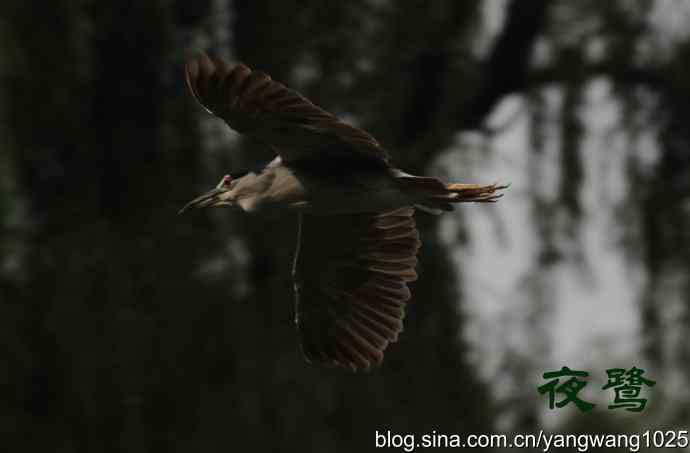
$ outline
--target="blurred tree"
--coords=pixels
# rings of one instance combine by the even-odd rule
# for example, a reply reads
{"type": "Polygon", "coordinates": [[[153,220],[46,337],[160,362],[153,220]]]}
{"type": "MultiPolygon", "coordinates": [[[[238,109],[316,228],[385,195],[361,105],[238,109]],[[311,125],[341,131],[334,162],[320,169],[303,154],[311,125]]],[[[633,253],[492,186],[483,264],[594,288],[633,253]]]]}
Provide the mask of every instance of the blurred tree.
{"type": "MultiPolygon", "coordinates": [[[[659,286],[670,269],[681,274],[687,301],[690,257],[687,251],[688,139],[684,121],[688,103],[686,44],[664,64],[640,64],[634,57],[637,42],[648,33],[644,20],[653,2],[617,2],[506,1],[504,23],[486,54],[475,52],[475,36],[482,31],[483,1],[388,2],[357,0],[351,2],[212,0],[194,3],[172,0],[141,2],[56,2],[40,4],[8,0],[0,7],[0,38],[3,129],[12,134],[0,142],[1,253],[21,257],[19,272],[0,272],[0,346],[6,366],[0,382],[9,391],[0,404],[0,442],[29,451],[151,451],[230,450],[242,446],[269,451],[348,451],[374,448],[374,431],[463,433],[492,431],[496,414],[488,393],[467,361],[459,331],[465,321],[459,309],[458,272],[438,236],[437,217],[418,216],[424,247],[403,337],[388,352],[383,368],[363,377],[310,366],[301,360],[293,325],[293,299],[289,268],[297,232],[293,216],[251,217],[226,211],[175,218],[176,208],[228,170],[228,153],[238,155],[232,161],[249,164],[270,158],[270,151],[250,142],[236,142],[221,155],[203,151],[204,133],[181,77],[186,50],[178,44],[208,29],[217,10],[227,11],[232,19],[230,30],[221,30],[236,57],[305,92],[313,101],[366,127],[390,149],[399,166],[422,174],[460,129],[482,129],[487,116],[505,95],[516,91],[530,94],[540,128],[540,88],[555,81],[563,85],[565,96],[560,115],[562,185],[556,202],[533,199],[541,243],[535,274],[548,269],[563,256],[556,242],[555,219],[565,209],[577,228],[582,170],[578,113],[582,85],[594,75],[608,75],[623,97],[641,85],[659,95],[665,108],[660,162],[653,175],[637,174],[635,200],[644,219],[644,259],[650,274],[650,290],[643,312],[654,355],[662,348],[659,286]],[[548,43],[546,64],[535,64],[534,43],[548,43]],[[598,38],[606,45],[597,59],[590,52],[598,38]],[[26,218],[15,215],[25,203],[26,218]]],[[[544,279],[533,279],[535,302],[527,319],[543,334],[544,279]]],[[[516,423],[524,431],[537,427],[537,407],[523,407],[516,423]]],[[[540,154],[539,131],[534,131],[534,159],[540,154]]],[[[673,360],[690,356],[686,345],[673,360]]],[[[513,364],[522,377],[525,364],[513,364]]]]}
{"type": "MultiPolygon", "coordinates": [[[[26,274],[11,298],[3,302],[2,326],[14,341],[9,346],[8,386],[13,389],[3,420],[3,441],[19,446],[28,441],[28,450],[135,451],[170,441],[174,432],[185,438],[192,429],[200,382],[207,382],[211,364],[203,353],[207,343],[222,338],[225,326],[209,323],[223,313],[231,289],[214,290],[196,277],[200,259],[219,246],[209,222],[178,224],[174,217],[177,202],[184,199],[197,178],[199,139],[190,102],[184,99],[179,65],[173,63],[171,6],[160,1],[137,4],[74,2],[54,2],[37,12],[34,4],[10,2],[2,7],[14,48],[4,74],[8,105],[7,120],[15,145],[9,149],[19,183],[29,205],[26,274]],[[199,292],[209,294],[191,307],[199,292]],[[203,326],[204,336],[189,325],[203,326]],[[210,233],[198,238],[200,228],[210,233]]],[[[225,353],[231,357],[234,349],[228,343],[225,353]]]]}
{"type": "MultiPolygon", "coordinates": [[[[27,243],[26,276],[9,302],[4,303],[10,361],[7,382],[15,391],[7,403],[5,440],[18,445],[27,438],[32,450],[174,450],[192,447],[223,448],[250,441],[268,450],[301,448],[344,450],[370,444],[374,429],[392,428],[403,432],[435,429],[478,431],[490,429],[488,399],[461,359],[453,268],[439,247],[429,247],[425,283],[416,289],[420,314],[410,325],[409,341],[391,350],[388,367],[370,376],[353,376],[306,366],[300,358],[292,324],[292,294],[288,271],[295,235],[294,219],[233,218],[250,253],[249,291],[235,304],[228,283],[199,277],[198,268],[226,241],[207,219],[176,221],[174,207],[194,192],[203,173],[195,115],[178,76],[181,57],[173,48],[177,28],[200,26],[205,14],[189,14],[177,4],[160,1],[138,5],[106,3],[54,3],[37,18],[31,5],[14,2],[6,6],[10,35],[15,43],[4,79],[8,100],[8,126],[17,145],[7,149],[29,207],[31,236],[27,243]]],[[[237,55],[289,82],[296,65],[308,57],[335,82],[345,59],[356,52],[347,45],[364,2],[326,11],[320,4],[270,5],[236,2],[234,38],[237,55]],[[288,9],[312,32],[292,34],[289,24],[281,34],[276,17],[286,17],[288,9]],[[332,20],[326,25],[319,21],[327,12],[332,20]]],[[[336,84],[323,93],[346,93],[336,84]]],[[[445,33],[452,38],[453,23],[445,33]]]]}

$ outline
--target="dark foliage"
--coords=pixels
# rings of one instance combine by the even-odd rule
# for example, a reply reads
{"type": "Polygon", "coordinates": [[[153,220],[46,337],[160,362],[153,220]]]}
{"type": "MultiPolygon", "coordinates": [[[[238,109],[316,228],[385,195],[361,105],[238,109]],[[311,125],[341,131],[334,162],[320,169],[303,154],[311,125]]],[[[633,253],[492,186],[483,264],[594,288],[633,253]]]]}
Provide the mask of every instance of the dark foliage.
{"type": "MultiPolygon", "coordinates": [[[[0,186],[0,216],[24,210],[22,222],[4,221],[0,252],[18,256],[20,271],[0,273],[0,389],[0,443],[13,451],[315,451],[374,450],[374,431],[473,433],[493,431],[496,413],[488,392],[468,363],[459,332],[462,322],[457,268],[438,237],[436,217],[418,217],[423,242],[419,274],[400,341],[388,350],[383,368],[362,376],[304,364],[296,338],[290,265],[297,232],[296,218],[212,212],[177,218],[174,213],[188,199],[230,171],[228,157],[204,152],[204,134],[199,125],[199,111],[184,88],[183,67],[191,37],[209,32],[212,16],[222,2],[161,0],[138,2],[55,1],[42,3],[8,0],[0,9],[4,129],[10,133],[0,144],[0,176],[16,183],[0,186]]],[[[300,90],[333,113],[351,113],[389,149],[395,162],[412,172],[423,172],[459,129],[479,128],[500,99],[511,92],[529,92],[553,80],[566,84],[562,202],[574,220],[581,215],[576,192],[582,177],[578,149],[579,124],[574,113],[584,79],[606,73],[619,87],[646,86],[658,91],[667,103],[669,120],[663,127],[663,153],[652,189],[638,194],[645,212],[645,255],[653,286],[669,266],[688,272],[688,215],[679,205],[689,195],[687,105],[687,48],[665,67],[634,66],[620,36],[603,61],[586,62],[579,45],[559,48],[551,66],[534,68],[529,63],[536,39],[549,35],[551,1],[508,1],[505,23],[487,54],[480,58],[469,50],[479,22],[481,1],[342,2],[238,0],[227,4],[232,20],[227,25],[232,56],[300,90]],[[318,77],[300,77],[306,64],[318,77]]],[[[639,32],[621,11],[587,4],[607,25],[633,40],[639,32]]],[[[244,166],[267,159],[271,152],[244,140],[227,146],[244,166]]],[[[645,313],[648,331],[658,334],[657,301],[650,295],[645,313]]],[[[537,417],[528,413],[524,429],[532,429],[537,417]]]]}

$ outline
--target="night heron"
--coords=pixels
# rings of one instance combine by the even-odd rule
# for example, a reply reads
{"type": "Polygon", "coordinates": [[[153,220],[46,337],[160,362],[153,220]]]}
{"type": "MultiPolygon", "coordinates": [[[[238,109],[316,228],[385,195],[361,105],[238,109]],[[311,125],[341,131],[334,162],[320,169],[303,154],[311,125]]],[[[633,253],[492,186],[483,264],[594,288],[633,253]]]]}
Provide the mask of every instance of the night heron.
{"type": "Polygon", "coordinates": [[[501,195],[496,192],[506,186],[469,184],[446,184],[435,178],[414,176],[393,167],[384,148],[369,134],[340,120],[266,74],[240,64],[231,69],[224,61],[203,53],[186,64],[186,80],[192,94],[207,111],[223,119],[232,129],[257,139],[273,148],[278,156],[260,170],[224,176],[215,188],[191,201],[183,209],[223,206],[238,207],[248,212],[272,209],[294,210],[299,215],[299,234],[293,269],[293,276],[296,299],[296,322],[302,349],[306,360],[358,370],[381,364],[387,344],[395,341],[402,330],[406,302],[412,297],[406,283],[416,280],[417,253],[421,244],[413,216],[416,208],[435,213],[453,210],[452,204],[460,202],[493,202],[501,195]]]}

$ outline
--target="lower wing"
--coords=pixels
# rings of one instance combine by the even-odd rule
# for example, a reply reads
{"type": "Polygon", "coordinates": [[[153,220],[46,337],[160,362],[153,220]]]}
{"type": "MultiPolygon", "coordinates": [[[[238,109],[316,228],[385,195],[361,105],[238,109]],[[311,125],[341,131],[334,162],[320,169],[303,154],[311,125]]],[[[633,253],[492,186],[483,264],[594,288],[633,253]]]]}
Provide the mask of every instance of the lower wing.
{"type": "Polygon", "coordinates": [[[421,245],[413,217],[413,207],[404,207],[394,211],[376,214],[357,214],[326,216],[313,216],[304,214],[300,216],[300,234],[293,272],[296,295],[296,320],[301,346],[307,360],[333,366],[343,366],[355,371],[369,368],[382,362],[384,351],[390,342],[395,342],[402,329],[406,302],[411,298],[407,282],[416,280],[417,251],[421,245]]]}

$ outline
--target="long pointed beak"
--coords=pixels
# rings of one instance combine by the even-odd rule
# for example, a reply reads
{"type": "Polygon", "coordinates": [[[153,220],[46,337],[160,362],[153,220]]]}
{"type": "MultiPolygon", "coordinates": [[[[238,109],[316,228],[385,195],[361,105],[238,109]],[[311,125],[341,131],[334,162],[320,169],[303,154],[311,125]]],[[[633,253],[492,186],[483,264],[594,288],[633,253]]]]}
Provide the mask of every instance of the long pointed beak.
{"type": "Polygon", "coordinates": [[[178,215],[182,214],[189,209],[196,208],[201,208],[208,207],[214,205],[218,201],[217,196],[225,191],[222,189],[216,188],[192,200],[185,205],[178,211],[178,215]]]}

